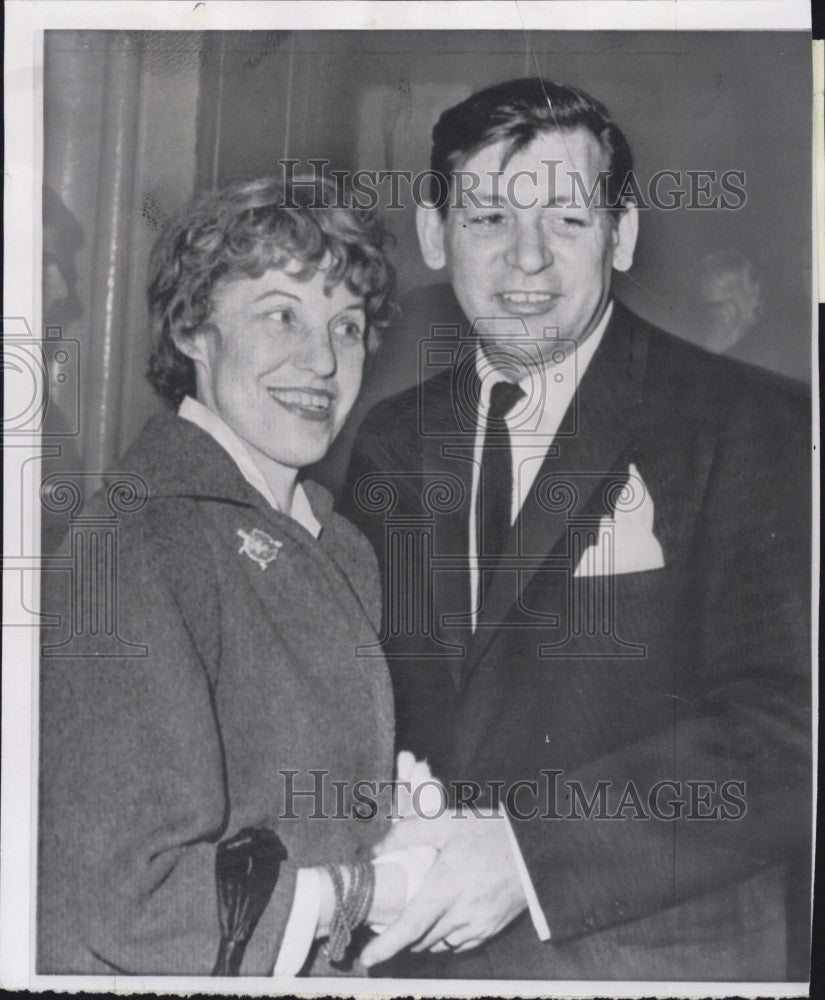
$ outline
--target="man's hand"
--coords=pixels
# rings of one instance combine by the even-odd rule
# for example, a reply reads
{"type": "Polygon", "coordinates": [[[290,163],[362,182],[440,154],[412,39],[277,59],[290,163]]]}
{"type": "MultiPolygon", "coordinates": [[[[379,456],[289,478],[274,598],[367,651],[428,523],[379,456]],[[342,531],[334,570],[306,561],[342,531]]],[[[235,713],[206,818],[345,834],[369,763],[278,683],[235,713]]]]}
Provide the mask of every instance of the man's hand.
{"type": "Polygon", "coordinates": [[[392,924],[403,912],[407,895],[407,873],[401,864],[391,863],[375,865],[375,887],[373,900],[368,919],[368,923],[386,926],[392,924]]]}
{"type": "Polygon", "coordinates": [[[364,949],[360,960],[368,966],[387,960],[404,948],[412,945],[412,951],[435,950],[467,951],[491,937],[512,921],[527,906],[504,817],[495,814],[478,816],[471,813],[448,813],[433,819],[415,817],[399,821],[377,848],[381,853],[422,844],[432,844],[440,852],[422,885],[400,917],[364,949]]]}

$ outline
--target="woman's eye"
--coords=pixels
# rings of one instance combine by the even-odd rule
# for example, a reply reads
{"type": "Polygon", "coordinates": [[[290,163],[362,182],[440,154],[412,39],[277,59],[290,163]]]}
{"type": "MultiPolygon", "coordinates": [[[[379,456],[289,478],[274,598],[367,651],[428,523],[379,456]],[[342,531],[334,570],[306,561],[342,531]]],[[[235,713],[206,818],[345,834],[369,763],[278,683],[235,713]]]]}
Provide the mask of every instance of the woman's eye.
{"type": "Polygon", "coordinates": [[[339,320],[333,324],[333,332],[337,335],[347,339],[359,341],[363,339],[364,333],[364,329],[363,324],[356,320],[347,318],[339,320]]]}
{"type": "Polygon", "coordinates": [[[263,314],[266,319],[270,319],[282,325],[293,325],[296,321],[296,315],[293,309],[287,306],[271,309],[263,314]]]}

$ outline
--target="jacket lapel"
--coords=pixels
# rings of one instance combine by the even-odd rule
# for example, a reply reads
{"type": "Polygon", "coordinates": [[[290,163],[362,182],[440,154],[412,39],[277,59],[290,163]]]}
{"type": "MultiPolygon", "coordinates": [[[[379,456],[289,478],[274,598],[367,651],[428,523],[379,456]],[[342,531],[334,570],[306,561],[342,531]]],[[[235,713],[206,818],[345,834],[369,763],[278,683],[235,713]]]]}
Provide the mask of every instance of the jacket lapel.
{"type": "Polygon", "coordinates": [[[468,543],[478,382],[473,361],[475,346],[469,342],[458,347],[455,364],[429,384],[424,383],[419,409],[425,424],[420,428],[424,435],[423,464],[429,499],[427,504],[433,515],[432,553],[437,563],[438,570],[430,575],[428,598],[432,600],[433,626],[440,640],[464,648],[464,653],[451,660],[451,672],[454,685],[459,685],[470,638],[468,543]]]}
{"type": "Polygon", "coordinates": [[[514,555],[503,563],[490,581],[469,654],[464,676],[465,685],[502,623],[517,610],[518,599],[548,556],[567,546],[569,522],[588,508],[632,438],[636,410],[642,399],[649,336],[645,327],[640,329],[631,314],[615,301],[613,315],[601,343],[586,372],[536,478],[532,491],[511,531],[506,551],[514,555]]]}

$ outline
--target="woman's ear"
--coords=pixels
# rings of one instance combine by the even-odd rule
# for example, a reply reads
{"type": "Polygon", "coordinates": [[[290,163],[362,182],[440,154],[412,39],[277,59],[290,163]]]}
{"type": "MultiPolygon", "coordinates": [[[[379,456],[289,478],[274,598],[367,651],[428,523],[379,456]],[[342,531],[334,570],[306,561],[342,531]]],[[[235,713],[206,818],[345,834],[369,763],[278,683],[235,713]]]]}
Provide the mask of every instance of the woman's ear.
{"type": "Polygon", "coordinates": [[[427,266],[434,270],[438,270],[446,266],[445,235],[445,224],[438,210],[431,206],[422,204],[417,207],[416,216],[416,224],[418,237],[422,255],[427,266]]]}
{"type": "Polygon", "coordinates": [[[197,363],[208,364],[210,355],[210,347],[218,333],[217,327],[210,323],[204,323],[193,331],[185,333],[177,332],[172,333],[172,339],[177,350],[197,363]]]}
{"type": "Polygon", "coordinates": [[[633,204],[628,204],[621,214],[614,230],[614,245],[612,266],[616,270],[622,272],[629,270],[632,265],[638,234],[639,223],[637,206],[633,204]]]}
{"type": "Polygon", "coordinates": [[[178,350],[193,361],[196,386],[196,398],[210,408],[214,409],[212,377],[213,360],[221,338],[220,330],[215,324],[206,322],[190,333],[177,333],[172,335],[173,341],[178,350]]]}

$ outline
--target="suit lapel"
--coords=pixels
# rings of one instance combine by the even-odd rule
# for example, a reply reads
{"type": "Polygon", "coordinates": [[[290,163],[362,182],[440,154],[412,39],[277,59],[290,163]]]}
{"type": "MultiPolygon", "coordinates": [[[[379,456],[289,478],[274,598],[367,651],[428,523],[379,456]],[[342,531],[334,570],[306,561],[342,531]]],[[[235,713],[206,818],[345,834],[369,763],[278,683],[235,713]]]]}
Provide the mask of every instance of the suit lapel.
{"type": "Polygon", "coordinates": [[[530,495],[512,529],[506,550],[514,556],[496,572],[489,586],[469,653],[464,679],[467,684],[481,656],[525,590],[547,556],[566,546],[569,520],[585,511],[633,437],[634,413],[642,398],[649,335],[646,328],[638,329],[633,316],[616,301],[610,323],[569,407],[558,433],[541,466],[530,495]]]}
{"type": "MultiPolygon", "coordinates": [[[[474,345],[461,343],[457,348],[456,363],[427,385],[419,399],[420,429],[424,436],[423,465],[426,480],[423,487],[430,499],[428,505],[433,512],[432,552],[439,569],[430,578],[429,594],[433,604],[433,625],[439,638],[449,643],[468,646],[470,638],[468,549],[474,442],[478,387],[473,363],[474,345]]],[[[459,686],[465,655],[451,662],[453,682],[459,686]]]]}

